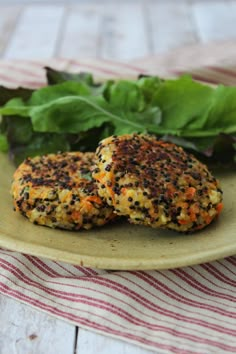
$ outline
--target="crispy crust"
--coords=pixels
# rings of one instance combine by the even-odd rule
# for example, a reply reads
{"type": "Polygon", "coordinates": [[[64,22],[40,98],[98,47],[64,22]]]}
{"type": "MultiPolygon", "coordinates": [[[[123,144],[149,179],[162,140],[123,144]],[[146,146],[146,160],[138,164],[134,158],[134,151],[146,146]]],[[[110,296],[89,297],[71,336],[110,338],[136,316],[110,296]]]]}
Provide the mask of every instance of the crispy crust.
{"type": "Polygon", "coordinates": [[[11,190],[14,202],[15,209],[28,218],[33,223],[51,227],[72,230],[77,230],[82,228],[89,229],[94,226],[102,226],[114,217],[113,209],[106,204],[97,194],[97,185],[92,181],[91,174],[91,167],[94,162],[94,154],[90,153],[70,152],[71,153],[53,154],[26,159],[15,171],[11,190]]]}
{"type": "Polygon", "coordinates": [[[109,205],[113,206],[117,214],[127,216],[132,223],[141,224],[181,231],[194,231],[202,228],[209,224],[222,209],[222,191],[217,180],[211,174],[205,165],[200,162],[192,155],[185,152],[181,147],[158,140],[154,136],[133,134],[134,135],[113,136],[103,140],[96,151],[97,159],[97,165],[92,174],[98,185],[98,193],[109,205]]]}

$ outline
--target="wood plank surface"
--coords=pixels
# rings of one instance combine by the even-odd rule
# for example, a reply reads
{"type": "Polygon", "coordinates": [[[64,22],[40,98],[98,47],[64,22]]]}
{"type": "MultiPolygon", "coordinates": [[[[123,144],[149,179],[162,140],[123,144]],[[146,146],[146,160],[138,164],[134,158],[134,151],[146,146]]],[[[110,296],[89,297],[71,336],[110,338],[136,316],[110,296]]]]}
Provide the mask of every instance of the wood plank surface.
{"type": "Polygon", "coordinates": [[[195,25],[192,19],[192,14],[190,5],[188,1],[184,1],[172,3],[167,1],[168,2],[147,3],[147,9],[149,18],[148,21],[150,23],[153,53],[158,53],[170,50],[177,47],[197,43],[197,35],[195,25]]]}
{"type": "Polygon", "coordinates": [[[63,17],[64,7],[59,5],[55,6],[49,6],[33,5],[25,8],[18,21],[13,35],[11,40],[6,48],[5,54],[2,56],[6,59],[39,59],[48,58],[54,56],[55,49],[60,31],[60,25],[63,17]]]}
{"type": "Polygon", "coordinates": [[[10,298],[0,295],[0,354],[74,354],[75,330],[75,326],[72,325],[41,312],[10,298]]]}
{"type": "Polygon", "coordinates": [[[145,13],[141,4],[127,3],[121,2],[118,7],[115,3],[92,4],[90,5],[82,4],[78,6],[73,6],[68,9],[61,40],[60,48],[58,53],[60,57],[72,58],[81,57],[79,58],[88,57],[120,60],[122,61],[133,59],[132,58],[150,54],[150,49],[148,45],[148,37],[145,20],[145,13]]]}
{"type": "Polygon", "coordinates": [[[107,4],[104,10],[101,26],[101,41],[99,51],[99,57],[101,58],[118,60],[123,61],[131,60],[133,58],[143,56],[150,54],[150,49],[148,46],[148,37],[145,25],[145,21],[143,7],[139,2],[135,3],[127,3],[121,2],[118,7],[115,3],[107,4]]]}
{"type": "Polygon", "coordinates": [[[60,3],[53,5],[42,5],[36,4],[20,6],[15,5],[1,6],[0,19],[0,57],[7,59],[29,59],[48,58],[56,56],[68,58],[101,58],[125,61],[154,54],[162,53],[168,50],[196,43],[206,43],[213,40],[236,38],[236,1],[222,0],[193,1],[183,0],[179,2],[171,1],[119,1],[119,7],[116,3],[103,0],[99,2],[92,0],[88,2],[80,1],[75,4],[60,3]]]}
{"type": "Polygon", "coordinates": [[[100,16],[101,8],[95,4],[90,6],[89,5],[85,5],[69,7],[66,11],[66,15],[63,29],[57,55],[60,57],[69,58],[74,58],[93,57],[93,58],[97,57],[97,53],[99,44],[100,16]]]}
{"type": "Polygon", "coordinates": [[[3,54],[9,40],[10,40],[13,33],[19,16],[22,9],[22,7],[18,6],[11,7],[7,6],[2,6],[0,12],[0,55],[2,55],[3,54]]]}
{"type": "Polygon", "coordinates": [[[214,40],[220,40],[236,38],[236,1],[226,1],[222,0],[220,1],[213,1],[195,2],[193,5],[193,14],[196,25],[199,38],[199,41],[205,43],[214,40]]]}

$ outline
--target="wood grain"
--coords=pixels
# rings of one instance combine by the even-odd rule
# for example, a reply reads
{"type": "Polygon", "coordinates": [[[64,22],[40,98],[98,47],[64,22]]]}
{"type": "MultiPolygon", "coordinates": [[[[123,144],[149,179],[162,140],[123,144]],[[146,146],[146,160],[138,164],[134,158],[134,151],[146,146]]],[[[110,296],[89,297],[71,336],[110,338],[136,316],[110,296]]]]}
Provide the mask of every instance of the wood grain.
{"type": "Polygon", "coordinates": [[[66,15],[63,30],[61,34],[61,38],[58,50],[58,56],[66,58],[74,58],[93,57],[97,57],[97,53],[99,45],[99,33],[101,18],[100,11],[100,7],[95,4],[91,6],[84,5],[69,7],[66,12],[66,15]]]}
{"type": "Polygon", "coordinates": [[[2,56],[6,59],[35,59],[53,57],[56,46],[59,32],[64,10],[64,6],[44,6],[36,5],[34,6],[29,6],[25,8],[17,24],[11,40],[6,48],[5,54],[2,56]]]}
{"type": "Polygon", "coordinates": [[[73,354],[74,350],[75,332],[75,327],[69,324],[48,315],[42,312],[37,311],[32,308],[0,294],[0,353],[3,354],[46,354],[73,354]]]}
{"type": "Polygon", "coordinates": [[[145,26],[145,22],[143,8],[140,3],[126,3],[122,2],[118,6],[114,4],[108,4],[104,10],[101,27],[102,27],[101,36],[101,44],[99,50],[99,57],[107,59],[113,59],[123,61],[131,60],[133,58],[148,55],[149,53],[147,32],[145,26]]]}
{"type": "Polygon", "coordinates": [[[11,7],[7,6],[2,6],[0,10],[0,55],[2,55],[3,54],[8,42],[10,39],[13,33],[19,16],[22,9],[20,6],[11,7]]]}
{"type": "Polygon", "coordinates": [[[135,57],[146,55],[150,53],[148,46],[148,36],[145,25],[145,15],[141,4],[127,3],[121,2],[118,7],[115,3],[85,5],[85,4],[68,8],[63,34],[59,50],[59,56],[68,58],[87,57],[122,60],[120,61],[130,60],[135,57]]]}
{"type": "Polygon", "coordinates": [[[166,1],[168,2],[153,3],[149,3],[147,6],[151,32],[153,51],[154,53],[158,53],[167,51],[174,48],[185,45],[194,44],[197,40],[197,35],[195,25],[192,18],[191,8],[188,1],[183,1],[174,3],[166,1]]]}
{"type": "Polygon", "coordinates": [[[220,40],[236,38],[236,5],[235,1],[227,1],[229,2],[221,1],[207,1],[203,2],[195,2],[193,5],[193,14],[194,18],[197,28],[199,40],[204,43],[214,40],[220,40]]]}
{"type": "Polygon", "coordinates": [[[232,0],[225,1],[221,0],[202,1],[198,0],[166,1],[161,0],[153,1],[149,0],[143,1],[120,1],[118,6],[115,2],[102,0],[98,3],[94,0],[88,2],[80,1],[69,5],[65,3],[54,5],[41,4],[25,5],[21,8],[15,5],[1,6],[0,21],[0,57],[7,59],[27,59],[50,58],[56,56],[68,58],[95,58],[125,61],[156,54],[162,53],[174,48],[217,40],[236,38],[235,22],[236,18],[236,2],[232,0]]]}

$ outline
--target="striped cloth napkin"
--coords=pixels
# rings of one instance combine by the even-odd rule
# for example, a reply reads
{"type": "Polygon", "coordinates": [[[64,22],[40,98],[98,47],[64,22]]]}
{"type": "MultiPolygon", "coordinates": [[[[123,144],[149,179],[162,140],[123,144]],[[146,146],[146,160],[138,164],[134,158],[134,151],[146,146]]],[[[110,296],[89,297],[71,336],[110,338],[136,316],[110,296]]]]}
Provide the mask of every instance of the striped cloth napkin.
{"type": "MultiPolygon", "coordinates": [[[[236,257],[230,257],[226,259],[200,265],[171,270],[157,271],[110,271],[86,268],[26,255],[11,251],[0,249],[0,292],[71,323],[148,348],[161,354],[174,353],[188,354],[213,353],[236,353],[236,257]]],[[[78,61],[62,59],[36,62],[22,61],[0,63],[0,84],[11,86],[23,85],[36,88],[45,84],[43,66],[49,65],[57,69],[75,71],[84,70],[93,72],[97,78],[120,77],[135,77],[140,73],[161,72],[161,67],[150,66],[148,71],[146,65],[131,65],[106,61],[78,61]]],[[[211,66],[200,70],[192,70],[193,76],[212,82],[236,83],[236,71],[211,66]]],[[[181,70],[177,68],[164,74],[173,76],[178,74],[181,70]]]]}

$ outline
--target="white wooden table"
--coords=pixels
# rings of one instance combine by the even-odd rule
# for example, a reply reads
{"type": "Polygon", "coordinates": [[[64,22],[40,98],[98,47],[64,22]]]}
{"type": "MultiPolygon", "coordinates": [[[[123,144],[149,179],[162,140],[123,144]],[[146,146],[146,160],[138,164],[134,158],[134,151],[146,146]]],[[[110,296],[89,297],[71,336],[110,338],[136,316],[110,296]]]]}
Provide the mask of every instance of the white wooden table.
{"type": "MultiPolygon", "coordinates": [[[[42,59],[55,57],[74,58],[96,58],[113,59],[121,61],[130,61],[137,58],[165,52],[171,49],[195,43],[205,43],[227,39],[236,39],[236,1],[229,0],[219,1],[189,0],[175,1],[155,0],[131,1],[117,1],[99,0],[62,2],[27,0],[21,2],[16,0],[0,0],[0,59],[42,59]]],[[[147,354],[151,352],[141,348],[73,326],[1,295],[0,300],[0,354],[95,354],[119,353],[124,354],[147,354]]]]}

